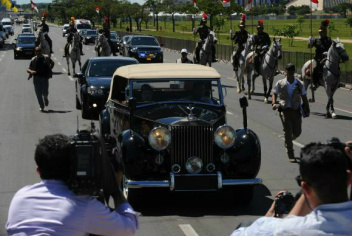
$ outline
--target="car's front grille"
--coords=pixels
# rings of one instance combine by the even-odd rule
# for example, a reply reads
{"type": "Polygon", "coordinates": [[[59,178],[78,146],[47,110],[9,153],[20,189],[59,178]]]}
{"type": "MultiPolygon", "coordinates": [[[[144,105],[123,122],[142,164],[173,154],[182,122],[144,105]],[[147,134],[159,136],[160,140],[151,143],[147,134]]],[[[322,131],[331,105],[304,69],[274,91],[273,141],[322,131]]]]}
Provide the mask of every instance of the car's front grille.
{"type": "Polygon", "coordinates": [[[213,162],[213,138],[214,134],[212,126],[172,126],[171,129],[172,136],[171,157],[171,165],[175,164],[179,164],[183,173],[185,169],[185,164],[188,158],[193,157],[198,157],[202,159],[203,163],[203,172],[207,163],[213,162]]]}

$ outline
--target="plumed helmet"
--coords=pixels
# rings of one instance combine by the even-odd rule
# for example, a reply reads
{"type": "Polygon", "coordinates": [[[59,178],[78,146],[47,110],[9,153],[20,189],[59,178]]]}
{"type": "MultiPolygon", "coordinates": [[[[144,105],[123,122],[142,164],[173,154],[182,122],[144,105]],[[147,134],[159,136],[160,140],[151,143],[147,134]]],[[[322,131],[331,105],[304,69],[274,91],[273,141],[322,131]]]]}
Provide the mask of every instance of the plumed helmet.
{"type": "Polygon", "coordinates": [[[207,18],[208,18],[206,14],[204,13],[203,12],[203,16],[201,20],[203,22],[207,22],[207,18]]]}
{"type": "Polygon", "coordinates": [[[264,22],[261,18],[258,22],[257,28],[264,28],[264,22]]]}
{"type": "Polygon", "coordinates": [[[75,21],[75,17],[72,16],[70,19],[70,25],[74,25],[75,21]]]}
{"type": "Polygon", "coordinates": [[[326,31],[327,31],[327,28],[330,22],[330,19],[325,19],[327,20],[322,21],[320,27],[319,28],[319,32],[326,31]]]}
{"type": "Polygon", "coordinates": [[[245,27],[245,25],[246,15],[244,14],[242,14],[241,19],[239,26],[240,27],[245,27]]]}

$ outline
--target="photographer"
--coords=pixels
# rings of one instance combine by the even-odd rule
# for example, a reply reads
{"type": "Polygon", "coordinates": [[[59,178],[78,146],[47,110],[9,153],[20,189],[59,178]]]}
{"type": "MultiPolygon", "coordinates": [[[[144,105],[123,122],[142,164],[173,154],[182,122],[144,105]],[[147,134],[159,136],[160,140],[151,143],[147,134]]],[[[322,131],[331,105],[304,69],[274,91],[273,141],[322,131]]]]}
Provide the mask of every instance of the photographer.
{"type": "Polygon", "coordinates": [[[352,201],[348,201],[347,187],[351,182],[351,171],[347,170],[348,160],[340,150],[328,145],[318,143],[311,143],[304,147],[301,152],[300,175],[296,179],[302,190],[302,194],[286,218],[282,219],[273,217],[275,213],[275,202],[264,217],[260,218],[248,227],[241,227],[234,231],[231,236],[239,236],[243,235],[258,236],[265,236],[269,235],[280,236],[288,235],[315,236],[335,235],[344,236],[351,235],[352,229],[352,201]]]}
{"type": "MultiPolygon", "coordinates": [[[[35,160],[38,167],[37,171],[42,181],[36,184],[24,187],[17,192],[13,198],[9,208],[8,220],[6,226],[8,235],[49,235],[53,236],[60,235],[71,235],[69,236],[94,234],[101,235],[134,235],[138,227],[138,215],[127,202],[123,195],[114,196],[115,206],[116,210],[112,211],[95,198],[87,196],[80,196],[76,195],[68,189],[67,182],[69,177],[70,171],[69,159],[72,151],[72,141],[67,136],[59,134],[49,135],[40,140],[35,151],[35,160]]],[[[117,184],[121,182],[122,177],[121,173],[116,175],[117,184]]]]}

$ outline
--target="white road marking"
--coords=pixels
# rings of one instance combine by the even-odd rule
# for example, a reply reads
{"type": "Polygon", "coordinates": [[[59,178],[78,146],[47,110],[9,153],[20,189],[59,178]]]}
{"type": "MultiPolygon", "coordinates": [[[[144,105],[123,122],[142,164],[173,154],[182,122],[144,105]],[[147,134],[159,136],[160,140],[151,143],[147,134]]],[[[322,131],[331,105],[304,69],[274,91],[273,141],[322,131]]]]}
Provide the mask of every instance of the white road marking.
{"type": "Polygon", "coordinates": [[[225,77],[225,79],[232,80],[233,81],[237,81],[231,77],[225,77]]]}
{"type": "Polygon", "coordinates": [[[227,111],[227,114],[232,115],[233,115],[233,113],[229,111],[227,111]]]}
{"type": "Polygon", "coordinates": [[[57,58],[55,57],[52,58],[55,60],[57,60],[57,58]]]}
{"type": "Polygon", "coordinates": [[[58,64],[60,67],[62,65],[59,61],[58,64]]]}
{"type": "Polygon", "coordinates": [[[185,236],[199,236],[196,232],[192,227],[190,224],[180,224],[179,226],[183,232],[185,236]]]}
{"type": "Polygon", "coordinates": [[[62,68],[62,70],[66,73],[67,72],[65,68],[62,68]]]}
{"type": "MultiPolygon", "coordinates": [[[[294,145],[299,146],[297,147],[302,148],[306,145],[300,143],[296,141],[292,141],[294,145]]],[[[284,135],[279,135],[279,139],[280,137],[282,140],[286,140],[284,138],[284,135]]]]}
{"type": "Polygon", "coordinates": [[[71,81],[75,81],[74,80],[72,76],[68,76],[68,77],[71,81]]]}

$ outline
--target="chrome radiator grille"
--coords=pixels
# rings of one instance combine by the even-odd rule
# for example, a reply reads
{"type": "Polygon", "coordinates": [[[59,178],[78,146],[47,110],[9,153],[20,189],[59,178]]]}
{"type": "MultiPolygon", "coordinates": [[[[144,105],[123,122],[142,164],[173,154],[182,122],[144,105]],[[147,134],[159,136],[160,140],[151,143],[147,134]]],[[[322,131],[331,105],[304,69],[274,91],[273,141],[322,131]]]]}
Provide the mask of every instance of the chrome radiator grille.
{"type": "Polygon", "coordinates": [[[171,129],[172,136],[171,157],[171,165],[175,164],[179,164],[183,171],[186,162],[189,157],[197,156],[203,160],[203,166],[213,161],[213,138],[214,134],[212,126],[172,126],[171,129]]]}

